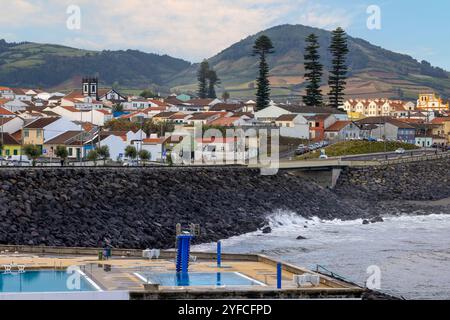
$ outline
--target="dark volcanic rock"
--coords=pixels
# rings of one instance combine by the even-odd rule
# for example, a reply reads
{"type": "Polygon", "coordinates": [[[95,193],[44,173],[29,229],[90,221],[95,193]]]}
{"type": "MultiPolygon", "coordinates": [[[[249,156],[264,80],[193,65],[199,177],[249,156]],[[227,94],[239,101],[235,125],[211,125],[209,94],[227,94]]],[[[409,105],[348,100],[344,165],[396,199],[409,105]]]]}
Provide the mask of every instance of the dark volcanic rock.
{"type": "Polygon", "coordinates": [[[296,240],[304,240],[308,239],[304,237],[300,235],[300,236],[297,237],[296,240]]]}
{"type": "Polygon", "coordinates": [[[384,219],[383,218],[379,216],[379,217],[372,218],[370,221],[370,223],[375,223],[384,222],[384,219]]]}
{"type": "Polygon", "coordinates": [[[262,233],[264,234],[268,234],[272,232],[272,231],[271,227],[266,227],[262,229],[262,233]]]}
{"type": "Polygon", "coordinates": [[[202,233],[194,242],[210,242],[258,230],[267,226],[267,216],[279,210],[297,212],[306,218],[316,216],[322,219],[335,218],[346,220],[361,217],[363,213],[360,208],[346,202],[329,190],[321,187],[306,178],[296,176],[283,171],[273,176],[262,176],[258,169],[236,168],[184,168],[180,169],[166,168],[44,168],[26,169],[4,168],[0,171],[0,218],[1,224],[0,244],[26,244],[56,246],[77,246],[84,247],[103,246],[108,238],[114,247],[142,248],[172,248],[175,242],[175,225],[180,222],[184,227],[191,223],[200,224],[202,233]]]}
{"type": "MultiPolygon", "coordinates": [[[[434,162],[367,169],[350,169],[343,172],[335,191],[323,188],[307,178],[281,171],[276,175],[262,176],[258,169],[236,168],[38,168],[33,169],[7,168],[0,169],[0,244],[95,247],[104,245],[108,239],[113,247],[136,248],[173,248],[175,243],[175,225],[180,222],[184,227],[191,223],[201,224],[201,236],[195,239],[195,243],[210,242],[266,228],[268,215],[281,211],[296,212],[306,218],[353,220],[362,217],[367,223],[382,213],[394,211],[391,204],[386,208],[377,204],[377,200],[413,200],[442,198],[450,195],[449,180],[450,160],[440,160],[434,162]]],[[[397,210],[398,215],[410,210],[408,206],[397,210]]]]}

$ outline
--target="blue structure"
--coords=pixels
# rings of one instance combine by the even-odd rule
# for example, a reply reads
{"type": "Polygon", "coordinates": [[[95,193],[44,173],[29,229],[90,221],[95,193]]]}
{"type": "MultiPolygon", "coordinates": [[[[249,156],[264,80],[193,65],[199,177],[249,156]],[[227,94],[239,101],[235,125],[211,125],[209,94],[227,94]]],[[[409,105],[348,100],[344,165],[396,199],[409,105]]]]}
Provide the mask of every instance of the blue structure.
{"type": "Polygon", "coordinates": [[[281,263],[277,263],[277,289],[281,289],[282,287],[282,265],[281,263]]]}
{"type": "Polygon", "coordinates": [[[177,286],[190,286],[190,281],[189,274],[186,272],[176,273],[176,282],[177,286]]]}
{"type": "Polygon", "coordinates": [[[221,256],[222,250],[221,245],[221,241],[218,241],[217,244],[217,267],[220,268],[221,268],[221,256]]]}
{"type": "Polygon", "coordinates": [[[179,235],[177,238],[177,251],[176,272],[179,273],[188,273],[189,264],[190,250],[190,242],[193,237],[193,236],[189,234],[190,235],[179,235]]]}

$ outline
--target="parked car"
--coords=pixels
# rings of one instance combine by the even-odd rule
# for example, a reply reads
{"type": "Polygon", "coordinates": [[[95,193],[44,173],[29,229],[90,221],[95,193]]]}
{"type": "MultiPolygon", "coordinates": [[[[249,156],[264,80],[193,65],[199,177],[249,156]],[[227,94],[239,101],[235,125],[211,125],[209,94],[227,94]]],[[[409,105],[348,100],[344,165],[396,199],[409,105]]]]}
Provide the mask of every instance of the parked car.
{"type": "Polygon", "coordinates": [[[8,161],[8,165],[11,166],[31,166],[32,164],[32,160],[29,159],[28,156],[24,155],[20,156],[21,155],[10,155],[6,160],[8,161]]]}
{"type": "Polygon", "coordinates": [[[138,166],[139,164],[138,160],[127,160],[123,162],[123,166],[129,167],[130,166],[138,166]]]}
{"type": "Polygon", "coordinates": [[[395,153],[398,154],[403,154],[407,151],[404,150],[406,149],[400,148],[396,150],[395,153]]]}
{"type": "Polygon", "coordinates": [[[296,155],[302,155],[308,153],[310,150],[306,147],[302,147],[304,148],[297,148],[297,150],[295,152],[296,155]]]}

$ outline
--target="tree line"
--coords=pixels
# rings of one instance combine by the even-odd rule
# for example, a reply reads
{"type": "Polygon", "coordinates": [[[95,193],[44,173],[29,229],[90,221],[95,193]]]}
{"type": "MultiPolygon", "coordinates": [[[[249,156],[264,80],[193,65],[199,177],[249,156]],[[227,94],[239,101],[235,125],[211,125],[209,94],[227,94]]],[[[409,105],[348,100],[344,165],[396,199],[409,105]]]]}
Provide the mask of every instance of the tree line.
{"type": "MultiPolygon", "coordinates": [[[[346,62],[346,57],[349,51],[347,43],[347,39],[345,31],[341,28],[332,31],[332,36],[329,48],[332,58],[332,66],[329,72],[328,84],[330,89],[328,95],[328,106],[336,108],[340,107],[344,100],[344,92],[346,84],[347,72],[348,68],[346,62]]],[[[304,58],[304,62],[306,89],[306,93],[303,97],[303,101],[306,106],[324,106],[324,101],[323,94],[321,89],[323,72],[323,66],[320,62],[320,58],[319,51],[320,47],[318,38],[315,34],[311,34],[305,39],[306,43],[304,58]]],[[[257,100],[257,109],[259,110],[268,106],[270,102],[270,92],[269,69],[267,61],[267,55],[274,53],[274,47],[270,38],[265,35],[261,35],[255,42],[253,49],[253,55],[258,55],[260,60],[259,69],[259,76],[257,80],[257,90],[256,94],[257,100]]]]}
{"type": "MultiPolygon", "coordinates": [[[[332,58],[328,81],[329,90],[328,95],[328,106],[338,108],[344,101],[344,92],[346,85],[347,73],[348,69],[346,61],[346,57],[349,52],[346,33],[343,29],[339,27],[332,32],[331,42],[329,48],[332,58]]],[[[319,48],[320,49],[318,36],[314,34],[310,34],[305,40],[306,44],[304,56],[304,62],[306,90],[306,94],[302,97],[305,105],[310,106],[325,106],[324,97],[321,89],[323,73],[323,66],[320,62],[319,48]]],[[[259,72],[256,81],[257,86],[256,95],[256,107],[258,111],[269,106],[270,102],[270,94],[269,65],[267,61],[268,56],[276,51],[270,38],[266,35],[262,35],[256,39],[253,48],[252,55],[259,57],[259,72]]],[[[204,60],[201,64],[197,74],[198,82],[198,94],[200,98],[216,98],[215,86],[221,82],[215,71],[209,66],[208,61],[204,60]]]]}

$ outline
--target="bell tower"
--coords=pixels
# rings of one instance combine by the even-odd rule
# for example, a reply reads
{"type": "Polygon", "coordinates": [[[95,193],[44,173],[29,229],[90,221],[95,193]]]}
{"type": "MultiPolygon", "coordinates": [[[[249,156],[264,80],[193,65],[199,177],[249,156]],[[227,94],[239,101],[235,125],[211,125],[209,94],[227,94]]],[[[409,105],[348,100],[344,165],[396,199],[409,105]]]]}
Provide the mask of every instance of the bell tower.
{"type": "Polygon", "coordinates": [[[88,97],[95,98],[93,99],[98,100],[98,78],[93,78],[87,77],[82,79],[82,90],[83,96],[88,97]]]}

